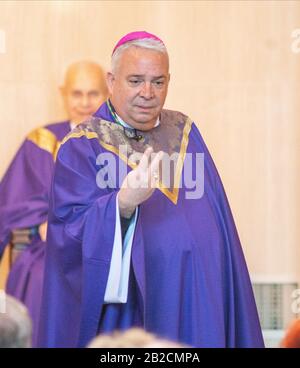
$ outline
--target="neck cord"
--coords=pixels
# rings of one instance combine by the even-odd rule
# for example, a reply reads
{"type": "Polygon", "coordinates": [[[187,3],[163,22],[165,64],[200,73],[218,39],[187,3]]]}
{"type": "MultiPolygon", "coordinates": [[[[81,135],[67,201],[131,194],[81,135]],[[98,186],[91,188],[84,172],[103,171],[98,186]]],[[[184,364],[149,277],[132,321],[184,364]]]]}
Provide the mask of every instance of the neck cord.
{"type": "Polygon", "coordinates": [[[109,98],[106,102],[107,105],[110,112],[113,117],[114,121],[119,125],[123,127],[124,133],[126,136],[128,138],[136,140],[138,143],[143,137],[143,136],[139,134],[137,134],[137,130],[134,128],[127,128],[123,126],[120,121],[112,104],[109,98]]]}

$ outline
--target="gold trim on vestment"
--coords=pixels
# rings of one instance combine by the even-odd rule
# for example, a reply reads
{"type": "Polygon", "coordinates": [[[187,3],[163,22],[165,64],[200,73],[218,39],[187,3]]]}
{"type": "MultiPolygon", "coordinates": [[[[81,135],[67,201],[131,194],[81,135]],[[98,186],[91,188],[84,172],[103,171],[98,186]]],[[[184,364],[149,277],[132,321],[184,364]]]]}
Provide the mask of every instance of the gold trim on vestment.
{"type": "MultiPolygon", "coordinates": [[[[188,144],[189,140],[189,136],[192,124],[191,118],[186,117],[185,121],[181,140],[180,149],[177,160],[174,178],[174,182],[173,191],[165,187],[161,181],[158,182],[157,186],[160,191],[165,195],[176,205],[178,200],[180,181],[181,177],[188,144]]],[[[71,133],[65,137],[61,144],[64,144],[68,140],[72,138],[79,138],[84,136],[90,139],[96,138],[102,147],[107,150],[117,155],[126,164],[133,169],[137,167],[137,164],[134,162],[130,162],[127,156],[121,153],[118,148],[100,139],[99,134],[93,131],[81,130],[80,132],[76,131],[71,133]]],[[[101,119],[99,119],[99,126],[103,122],[107,124],[115,124],[115,123],[101,119]]]]}
{"type": "Polygon", "coordinates": [[[38,128],[31,132],[27,137],[27,139],[34,143],[36,145],[40,148],[48,152],[52,155],[54,160],[56,159],[57,152],[60,146],[60,141],[58,141],[54,133],[53,133],[49,130],[46,128],[38,128]]]}

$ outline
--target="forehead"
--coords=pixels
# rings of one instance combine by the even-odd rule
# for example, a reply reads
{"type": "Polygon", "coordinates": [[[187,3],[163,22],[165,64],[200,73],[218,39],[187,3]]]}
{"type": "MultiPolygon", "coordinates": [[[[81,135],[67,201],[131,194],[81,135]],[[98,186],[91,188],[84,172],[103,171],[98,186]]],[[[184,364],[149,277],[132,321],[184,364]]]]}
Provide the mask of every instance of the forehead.
{"type": "Polygon", "coordinates": [[[125,75],[150,75],[155,76],[168,75],[169,67],[168,54],[149,49],[138,47],[131,47],[123,51],[120,57],[118,71],[125,75]]]}
{"type": "Polygon", "coordinates": [[[69,89],[84,90],[89,89],[100,88],[102,81],[102,79],[99,74],[91,70],[82,70],[75,73],[74,72],[71,76],[67,81],[66,86],[69,89]]]}

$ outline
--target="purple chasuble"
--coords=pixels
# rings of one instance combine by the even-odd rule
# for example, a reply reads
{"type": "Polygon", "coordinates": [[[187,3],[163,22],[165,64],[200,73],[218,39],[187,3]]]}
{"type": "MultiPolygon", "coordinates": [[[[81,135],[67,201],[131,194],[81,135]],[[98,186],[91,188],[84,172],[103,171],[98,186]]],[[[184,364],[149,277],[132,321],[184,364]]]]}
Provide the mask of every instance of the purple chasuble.
{"type": "Polygon", "coordinates": [[[244,257],[229,205],[217,170],[197,127],[183,114],[167,110],[162,110],[159,126],[147,132],[140,132],[144,139],[137,141],[124,134],[124,129],[113,121],[106,104],[103,104],[92,119],[79,126],[66,137],[59,150],[55,168],[50,201],[48,237],[47,241],[45,283],[42,305],[39,336],[39,347],[84,347],[98,332],[108,332],[116,329],[123,330],[133,326],[140,326],[160,336],[197,347],[263,347],[263,341],[251,285],[244,257]],[[120,144],[128,147],[128,153],[142,152],[151,145],[156,153],[160,150],[168,153],[177,152],[184,163],[182,168],[178,159],[169,188],[160,185],[149,199],[140,205],[132,246],[128,299],[127,303],[104,304],[104,297],[110,266],[116,219],[116,196],[122,181],[120,177],[116,177],[116,187],[99,188],[96,180],[102,167],[97,159],[100,154],[112,154],[116,159],[116,166],[111,165],[109,169],[118,173],[125,168],[132,170],[130,164],[118,150],[120,144]],[[204,153],[204,193],[199,199],[187,199],[189,190],[184,181],[177,191],[175,185],[187,169],[187,153],[194,155],[198,153],[204,153]]]}
{"type": "MultiPolygon", "coordinates": [[[[66,121],[49,125],[36,129],[30,133],[21,146],[14,158],[0,183],[0,254],[2,255],[4,248],[11,240],[12,230],[37,227],[47,220],[48,210],[49,192],[54,166],[54,157],[61,141],[70,130],[70,123],[66,121]]],[[[7,293],[15,297],[24,303],[28,309],[33,322],[32,346],[36,346],[37,328],[39,317],[43,278],[45,251],[45,244],[36,233],[31,237],[31,241],[21,253],[12,267],[8,276],[6,287],[7,293]]]]}

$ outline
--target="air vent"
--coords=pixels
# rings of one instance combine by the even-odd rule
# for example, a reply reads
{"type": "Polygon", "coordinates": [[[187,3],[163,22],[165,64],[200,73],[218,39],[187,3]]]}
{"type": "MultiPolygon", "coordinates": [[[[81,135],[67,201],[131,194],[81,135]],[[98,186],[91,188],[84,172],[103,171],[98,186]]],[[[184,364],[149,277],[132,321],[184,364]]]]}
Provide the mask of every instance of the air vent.
{"type": "Polygon", "coordinates": [[[298,316],[299,312],[293,307],[297,301],[295,291],[299,290],[298,284],[296,283],[253,283],[253,288],[261,325],[263,330],[285,330],[290,321],[294,319],[298,316]]]}

